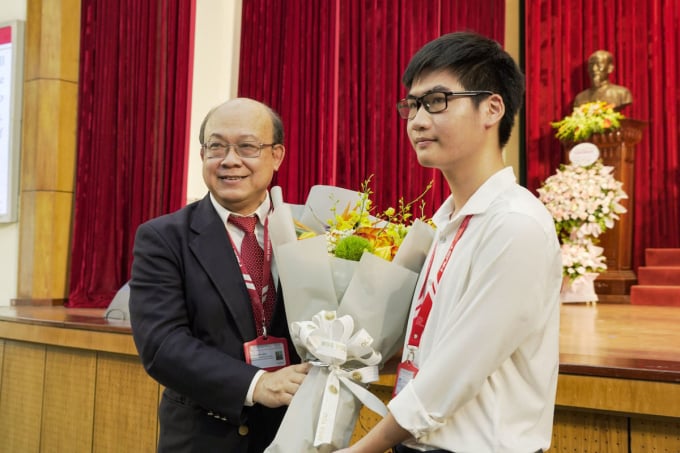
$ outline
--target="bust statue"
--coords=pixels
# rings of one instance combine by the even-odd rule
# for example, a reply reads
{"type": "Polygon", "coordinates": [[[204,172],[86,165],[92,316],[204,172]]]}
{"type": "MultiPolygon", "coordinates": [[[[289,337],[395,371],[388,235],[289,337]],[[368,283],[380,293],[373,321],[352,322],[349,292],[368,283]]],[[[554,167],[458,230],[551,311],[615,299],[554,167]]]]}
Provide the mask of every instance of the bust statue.
{"type": "Polygon", "coordinates": [[[591,87],[577,94],[574,100],[574,107],[588,102],[603,101],[614,105],[615,110],[619,110],[627,105],[632,103],[632,96],[630,92],[627,88],[609,82],[609,76],[614,69],[613,57],[610,52],[603,50],[596,50],[588,59],[588,71],[591,82],[591,87]]]}

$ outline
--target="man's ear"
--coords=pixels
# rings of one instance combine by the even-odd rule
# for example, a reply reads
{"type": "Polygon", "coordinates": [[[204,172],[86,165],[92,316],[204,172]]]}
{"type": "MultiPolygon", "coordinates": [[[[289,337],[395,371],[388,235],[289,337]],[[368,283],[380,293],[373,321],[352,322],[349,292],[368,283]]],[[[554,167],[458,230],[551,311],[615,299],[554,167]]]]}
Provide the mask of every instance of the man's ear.
{"type": "Polygon", "coordinates": [[[500,122],[503,117],[505,112],[505,108],[504,103],[502,97],[498,94],[493,94],[486,100],[485,105],[485,113],[486,123],[489,127],[494,125],[500,122]]]}
{"type": "Polygon", "coordinates": [[[274,164],[274,171],[278,171],[285,156],[285,148],[283,144],[275,144],[272,151],[273,152],[274,164]]]}

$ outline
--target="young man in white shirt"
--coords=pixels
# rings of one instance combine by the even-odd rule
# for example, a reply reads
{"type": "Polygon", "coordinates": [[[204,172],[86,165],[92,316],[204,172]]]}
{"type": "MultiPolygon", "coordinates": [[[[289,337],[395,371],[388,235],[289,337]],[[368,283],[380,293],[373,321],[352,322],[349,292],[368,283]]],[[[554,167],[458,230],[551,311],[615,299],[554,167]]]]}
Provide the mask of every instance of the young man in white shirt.
{"type": "Polygon", "coordinates": [[[545,450],[550,446],[559,359],[559,293],[561,282],[560,248],[550,214],[530,192],[517,184],[512,169],[503,163],[502,153],[523,98],[524,78],[516,64],[497,42],[471,32],[451,33],[430,42],[414,55],[402,78],[409,95],[397,104],[399,115],[408,121],[407,131],[421,166],[440,169],[452,192],[433,217],[438,231],[414,295],[402,362],[398,369],[396,394],[388,406],[390,412],[362,439],[343,452],[383,452],[396,444],[395,452],[429,451],[466,453],[503,452],[527,453],[545,450]]]}

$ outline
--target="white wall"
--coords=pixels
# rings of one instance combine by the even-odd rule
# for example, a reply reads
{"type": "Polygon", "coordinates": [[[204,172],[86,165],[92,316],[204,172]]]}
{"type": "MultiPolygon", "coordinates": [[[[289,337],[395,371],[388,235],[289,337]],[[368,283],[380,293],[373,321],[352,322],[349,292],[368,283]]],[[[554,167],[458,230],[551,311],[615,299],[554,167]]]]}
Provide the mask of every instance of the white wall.
{"type": "MultiPolygon", "coordinates": [[[[18,254],[19,232],[18,222],[12,223],[0,223],[0,250],[2,250],[0,257],[0,306],[5,306],[9,305],[11,299],[17,297],[18,271],[18,254]]],[[[0,1],[0,22],[17,20],[26,21],[27,0],[0,1]]]]}
{"type": "Polygon", "coordinates": [[[207,189],[202,179],[199,143],[198,139],[200,124],[209,110],[213,107],[236,96],[237,90],[240,39],[240,24],[242,0],[196,0],[196,22],[191,120],[190,151],[187,190],[187,199],[191,201],[205,196],[207,189]]]}

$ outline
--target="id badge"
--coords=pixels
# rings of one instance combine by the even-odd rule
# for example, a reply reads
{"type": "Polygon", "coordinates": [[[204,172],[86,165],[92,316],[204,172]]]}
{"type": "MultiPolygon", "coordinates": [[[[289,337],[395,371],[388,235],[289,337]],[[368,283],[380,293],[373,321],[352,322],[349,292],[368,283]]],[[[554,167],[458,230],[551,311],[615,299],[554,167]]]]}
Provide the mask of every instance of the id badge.
{"type": "Polygon", "coordinates": [[[418,368],[414,365],[412,361],[408,360],[403,362],[402,362],[397,366],[396,375],[396,380],[395,385],[392,396],[393,398],[415,377],[418,372],[418,368]]]}
{"type": "Polygon", "coordinates": [[[246,363],[250,364],[267,371],[274,371],[284,367],[290,365],[289,353],[288,352],[287,339],[270,336],[265,337],[261,336],[251,341],[244,343],[244,351],[246,363]]]}

